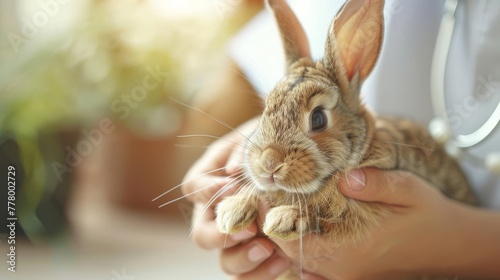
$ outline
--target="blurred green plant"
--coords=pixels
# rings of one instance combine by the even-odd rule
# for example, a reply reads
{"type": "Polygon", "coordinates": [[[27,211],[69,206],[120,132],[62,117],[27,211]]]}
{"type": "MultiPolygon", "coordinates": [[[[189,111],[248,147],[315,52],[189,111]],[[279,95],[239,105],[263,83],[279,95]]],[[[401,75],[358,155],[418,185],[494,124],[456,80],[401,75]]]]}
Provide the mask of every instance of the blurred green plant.
{"type": "Polygon", "coordinates": [[[95,122],[97,118],[110,113],[124,121],[133,122],[140,118],[147,118],[155,107],[165,104],[165,100],[171,97],[182,100],[194,91],[211,65],[220,54],[220,50],[226,36],[218,22],[209,17],[204,17],[198,13],[178,15],[174,12],[166,15],[155,11],[154,7],[141,1],[89,1],[81,20],[75,22],[62,33],[55,34],[50,38],[39,36],[32,39],[27,47],[17,55],[9,57],[0,67],[0,86],[2,90],[0,105],[0,123],[4,129],[31,135],[42,129],[63,124],[86,124],[95,122]],[[135,87],[143,85],[145,77],[151,74],[152,69],[160,74],[161,82],[157,78],[146,90],[146,94],[133,93],[135,87]],[[130,114],[125,117],[124,110],[119,109],[123,102],[129,107],[130,114]],[[132,105],[127,104],[126,99],[132,99],[131,103],[141,103],[132,105]]]}
{"type": "MultiPolygon", "coordinates": [[[[70,141],[61,140],[61,131],[73,131],[78,136],[82,128],[95,126],[102,118],[108,117],[143,132],[172,133],[179,124],[179,108],[169,105],[169,97],[184,101],[194,92],[210,69],[222,55],[221,48],[230,34],[230,25],[212,16],[205,16],[198,12],[178,14],[175,9],[161,11],[146,1],[131,0],[111,1],[87,0],[78,13],[78,20],[64,21],[55,16],[50,18],[50,25],[62,25],[66,27],[52,33],[38,28],[35,35],[25,42],[17,55],[5,55],[5,51],[1,52],[0,75],[0,136],[14,138],[19,145],[21,161],[27,176],[20,199],[23,207],[18,212],[24,219],[28,235],[34,236],[43,234],[43,225],[37,221],[39,205],[59,187],[49,163],[58,158],[64,161],[65,147],[70,141]]],[[[59,8],[61,14],[68,6],[59,8]]]]}

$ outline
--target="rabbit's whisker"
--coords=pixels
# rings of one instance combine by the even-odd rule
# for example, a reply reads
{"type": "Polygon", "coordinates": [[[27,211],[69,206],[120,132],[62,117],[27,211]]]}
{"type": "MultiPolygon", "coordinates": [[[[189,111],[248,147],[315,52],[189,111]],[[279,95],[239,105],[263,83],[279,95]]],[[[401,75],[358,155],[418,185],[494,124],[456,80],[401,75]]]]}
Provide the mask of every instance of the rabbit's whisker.
{"type": "MultiPolygon", "coordinates": [[[[161,208],[175,202],[185,198],[189,196],[206,190],[215,186],[217,184],[215,183],[213,184],[208,186],[197,190],[174,199],[163,204],[158,207],[159,208],[161,208]]],[[[234,182],[239,179],[239,177],[245,174],[241,174],[237,177],[228,183],[230,184],[234,182]]]]}
{"type": "MultiPolygon", "coordinates": [[[[239,71],[235,69],[234,68],[229,66],[226,66],[224,67],[231,71],[232,71],[245,80],[255,89],[259,87],[249,79],[243,74],[239,71]]],[[[265,83],[267,87],[271,86],[271,83],[265,79],[262,79],[265,83]]],[[[250,91],[249,92],[253,93],[256,91],[250,91]]],[[[258,99],[256,100],[260,100],[262,99],[258,99]]],[[[254,69],[257,70],[259,69],[254,69]]],[[[266,77],[261,77],[264,78],[266,77]]]]}
{"type": "Polygon", "coordinates": [[[227,233],[224,238],[223,248],[226,248],[227,240],[227,239],[229,235],[227,233]]]}
{"type": "Polygon", "coordinates": [[[258,148],[258,146],[253,143],[248,137],[230,125],[218,119],[204,111],[197,107],[193,105],[189,105],[180,101],[170,97],[170,99],[179,104],[196,111],[206,116],[221,125],[231,130],[232,131],[234,131],[245,138],[247,141],[253,145],[258,148]]]}
{"type": "Polygon", "coordinates": [[[299,196],[299,193],[296,193],[299,207],[300,220],[299,239],[299,272],[302,279],[303,261],[303,239],[304,227],[305,225],[303,223],[303,213],[301,200],[299,196]]]}
{"type": "Polygon", "coordinates": [[[223,166],[225,167],[218,168],[204,173],[196,177],[192,178],[177,185],[173,187],[172,188],[156,197],[157,198],[152,199],[152,203],[153,202],[171,192],[176,189],[180,187],[184,184],[200,178],[207,175],[220,171],[224,170],[227,167],[223,166]]]}
{"type": "Polygon", "coordinates": [[[217,191],[204,206],[201,213],[193,224],[191,228],[189,236],[192,236],[193,231],[200,221],[200,220],[203,215],[216,200],[226,192],[237,185],[237,183],[235,183],[237,179],[236,178],[233,182],[228,184],[217,191]]]}
{"type": "MultiPolygon", "coordinates": [[[[171,200],[167,202],[162,204],[163,205],[158,206],[158,208],[161,208],[175,202],[194,194],[204,191],[213,187],[218,184],[215,183],[213,184],[208,186],[197,190],[181,196],[177,198],[171,200]]],[[[236,177],[233,180],[229,181],[229,184],[233,183],[240,178],[243,174],[241,174],[236,177]]],[[[171,191],[173,190],[169,190],[169,192],[171,191]]]]}
{"type": "MultiPolygon", "coordinates": [[[[260,80],[262,81],[264,88],[268,89],[267,91],[273,88],[274,84],[268,79],[267,75],[260,70],[259,68],[251,67],[253,72],[257,75],[258,75],[260,80]]],[[[252,82],[246,77],[238,71],[233,68],[229,67],[226,67],[233,71],[237,73],[242,77],[250,84],[251,84],[253,88],[259,88],[257,85],[252,82]]]]}
{"type": "MultiPolygon", "coordinates": [[[[244,192],[243,196],[248,196],[250,191],[251,193],[253,190],[254,189],[250,186],[251,184],[251,182],[247,181],[245,182],[244,182],[242,186],[235,192],[235,195],[239,195],[243,193],[244,192]]],[[[242,182],[244,181],[243,179],[242,182]]]]}
{"type": "Polygon", "coordinates": [[[179,135],[176,137],[181,138],[210,138],[223,140],[234,144],[240,146],[244,148],[246,148],[246,146],[244,144],[234,141],[229,140],[223,137],[216,136],[208,134],[192,134],[190,135],[179,135]]]}
{"type": "MultiPolygon", "coordinates": [[[[301,231],[300,236],[299,246],[300,248],[300,271],[302,271],[303,267],[303,262],[305,258],[303,247],[304,249],[303,240],[303,234],[301,231]]],[[[311,226],[311,222],[309,214],[309,208],[308,206],[310,205],[307,200],[307,197],[303,192],[302,196],[304,200],[306,216],[307,227],[310,228],[311,226]]],[[[302,210],[300,210],[301,216],[302,219],[302,210]]],[[[299,206],[300,208],[300,203],[299,206]]]]}
{"type": "Polygon", "coordinates": [[[206,190],[207,189],[214,187],[216,185],[215,183],[213,184],[208,186],[197,190],[190,193],[186,194],[174,199],[167,202],[157,207],[160,208],[161,208],[175,202],[185,198],[189,196],[206,190]]]}
{"type": "MultiPolygon", "coordinates": [[[[206,149],[211,147],[212,146],[206,145],[197,145],[179,144],[175,144],[175,147],[182,149],[193,148],[206,149]]],[[[216,149],[214,148],[212,149],[217,151],[224,152],[233,151],[230,149],[224,149],[220,148],[216,149]]]]}
{"type": "Polygon", "coordinates": [[[381,140],[375,140],[373,141],[377,141],[390,144],[406,147],[414,148],[423,150],[427,150],[433,152],[434,152],[434,149],[432,148],[422,147],[414,145],[403,143],[389,141],[381,140]]]}
{"type": "MultiPolygon", "coordinates": [[[[246,181],[246,177],[245,179],[246,174],[244,172],[240,171],[240,172],[236,174],[236,176],[231,177],[233,178],[230,182],[230,184],[236,183],[234,184],[239,184],[246,181]]],[[[234,192],[237,193],[239,192],[241,188],[234,192]]]]}

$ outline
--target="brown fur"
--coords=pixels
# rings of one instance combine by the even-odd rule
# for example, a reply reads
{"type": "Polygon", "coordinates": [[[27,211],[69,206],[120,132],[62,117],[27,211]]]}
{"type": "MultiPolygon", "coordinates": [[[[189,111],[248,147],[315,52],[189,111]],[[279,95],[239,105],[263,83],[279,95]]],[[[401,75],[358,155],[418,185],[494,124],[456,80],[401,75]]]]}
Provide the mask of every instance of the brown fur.
{"type": "Polygon", "coordinates": [[[222,201],[217,208],[217,224],[222,232],[235,233],[250,225],[257,216],[257,198],[263,199],[272,206],[263,223],[263,232],[269,237],[287,240],[295,240],[308,233],[317,233],[331,238],[333,244],[341,246],[358,242],[363,239],[372,227],[377,225],[387,209],[378,204],[355,201],[344,196],[337,187],[338,180],[346,177],[350,170],[362,167],[375,167],[386,170],[406,170],[426,180],[449,197],[470,204],[475,204],[476,200],[458,164],[448,156],[442,146],[434,142],[424,127],[412,121],[391,117],[377,118],[364,107],[359,98],[359,90],[363,81],[373,68],[381,46],[383,26],[383,1],[366,1],[352,0],[347,2],[336,17],[328,35],[324,59],[315,63],[302,51],[304,42],[295,42],[302,47],[292,48],[294,40],[305,38],[295,17],[284,1],[275,0],[271,5],[278,21],[285,43],[288,66],[287,76],[276,85],[269,95],[257,128],[249,138],[246,153],[246,176],[252,184],[248,189],[222,201]],[[328,125],[323,131],[310,131],[308,115],[319,106],[323,108],[328,120],[328,125]],[[292,31],[286,26],[294,26],[292,31]]]}

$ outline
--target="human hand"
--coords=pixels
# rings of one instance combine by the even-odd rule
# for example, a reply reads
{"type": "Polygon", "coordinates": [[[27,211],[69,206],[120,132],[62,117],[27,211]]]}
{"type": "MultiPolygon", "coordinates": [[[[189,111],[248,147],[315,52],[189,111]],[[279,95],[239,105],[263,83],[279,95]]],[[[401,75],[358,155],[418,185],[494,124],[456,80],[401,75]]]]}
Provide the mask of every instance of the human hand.
{"type": "MultiPolygon", "coordinates": [[[[300,249],[300,241],[286,241],[274,239],[277,255],[284,256],[296,267],[301,267],[304,272],[305,279],[388,279],[414,275],[431,275],[448,276],[455,280],[457,276],[490,277],[499,275],[498,268],[492,261],[498,258],[499,250],[490,247],[500,247],[495,242],[498,238],[500,230],[500,214],[481,210],[466,206],[448,199],[422,179],[409,173],[400,171],[383,171],[369,168],[352,173],[346,177],[350,180],[340,182],[339,187],[345,195],[358,200],[384,204],[390,211],[378,227],[372,229],[364,242],[354,245],[339,248],[332,245],[325,236],[309,234],[302,239],[302,253],[300,249]],[[313,272],[317,275],[306,273],[313,272]]],[[[247,270],[253,266],[244,253],[248,251],[246,247],[235,247],[235,250],[225,251],[221,256],[221,263],[227,270],[237,274],[238,269],[245,268],[245,273],[257,273],[262,267],[257,267],[253,270],[247,270]]],[[[262,221],[268,209],[261,207],[258,212],[262,221]]]]}
{"type": "MultiPolygon", "coordinates": [[[[338,248],[330,243],[327,236],[309,234],[302,239],[303,253],[299,249],[299,241],[288,242],[276,239],[272,239],[297,266],[302,258],[302,269],[306,271],[313,271],[329,279],[374,279],[400,275],[412,272],[414,264],[405,262],[416,261],[414,256],[419,255],[419,251],[424,250],[423,241],[436,229],[442,230],[440,224],[447,224],[446,215],[441,208],[447,209],[446,199],[420,179],[408,173],[394,172],[386,172],[374,169],[366,169],[362,171],[354,172],[338,184],[344,195],[360,200],[386,204],[390,211],[388,216],[376,228],[372,228],[364,242],[338,248]]],[[[428,253],[422,252],[427,258],[428,253]]]]}
{"type": "Polygon", "coordinates": [[[448,199],[425,181],[410,173],[398,171],[383,171],[369,168],[351,173],[347,181],[340,182],[339,187],[344,195],[359,200],[383,204],[391,210],[378,227],[371,229],[365,241],[358,244],[339,248],[332,246],[327,237],[309,234],[302,239],[303,253],[299,251],[299,241],[288,242],[280,240],[273,240],[297,266],[302,258],[302,270],[312,271],[329,279],[383,279],[414,275],[430,275],[447,276],[454,280],[456,276],[490,277],[499,276],[498,266],[493,263],[499,254],[499,245],[496,241],[500,232],[500,214],[473,208],[448,199]]]}
{"type": "Polygon", "coordinates": [[[237,279],[274,279],[280,274],[287,270],[290,262],[285,258],[277,255],[274,244],[265,237],[256,237],[258,230],[255,223],[238,234],[228,235],[220,233],[216,225],[214,209],[218,202],[225,197],[234,193],[238,187],[235,180],[241,171],[242,154],[240,149],[244,143],[245,136],[255,128],[256,122],[251,121],[238,128],[238,132],[233,131],[211,145],[207,151],[193,166],[186,175],[183,182],[182,190],[194,204],[193,219],[193,240],[199,246],[205,249],[216,249],[221,251],[221,265],[223,270],[237,279]],[[226,186],[234,186],[224,191],[226,186]],[[217,196],[215,200],[210,200],[217,196]],[[207,203],[211,204],[206,207],[207,203]]]}
{"type": "MultiPolygon", "coordinates": [[[[364,169],[360,179],[340,182],[339,187],[345,195],[355,199],[384,204],[391,209],[390,213],[377,228],[373,228],[363,243],[341,248],[334,248],[324,236],[308,235],[303,238],[304,252],[300,255],[298,241],[290,242],[269,239],[257,236],[258,228],[255,223],[240,233],[229,236],[219,232],[215,223],[214,207],[219,200],[235,191],[236,187],[224,192],[208,209],[203,209],[205,205],[214,195],[231,181],[233,176],[240,171],[239,165],[232,162],[241,162],[241,154],[233,151],[244,141],[244,137],[238,133],[234,132],[213,144],[205,154],[191,169],[185,178],[186,184],[182,187],[185,194],[196,192],[188,198],[195,203],[193,239],[201,247],[207,249],[217,249],[221,251],[221,265],[223,270],[237,279],[272,279],[289,268],[290,262],[297,266],[302,256],[303,271],[313,272],[328,279],[374,279],[394,276],[423,274],[461,276],[475,276],[482,275],[489,277],[500,275],[497,265],[491,262],[500,258],[500,242],[490,242],[497,239],[500,234],[500,214],[472,208],[449,200],[421,179],[409,173],[396,171],[382,171],[374,169],[364,169]],[[213,170],[218,170],[208,175],[201,176],[213,170]],[[357,180],[365,182],[364,188],[357,180]]],[[[324,279],[306,272],[304,279],[324,279]]],[[[253,130],[255,123],[243,127],[242,132],[253,130]]],[[[261,206],[260,215],[262,219],[265,215],[266,209],[261,206]]]]}
{"type": "MultiPolygon", "coordinates": [[[[357,199],[377,203],[383,203],[391,210],[378,227],[371,230],[365,242],[340,248],[333,246],[327,236],[310,234],[303,237],[301,250],[300,241],[285,241],[278,239],[271,239],[276,245],[276,254],[288,258],[296,268],[301,268],[306,279],[374,279],[419,274],[428,264],[430,254],[436,254],[436,265],[445,257],[431,251],[437,248],[448,251],[458,244],[450,238],[450,233],[460,229],[449,226],[449,222],[457,219],[454,214],[454,203],[419,178],[409,173],[396,171],[387,172],[375,169],[365,169],[345,177],[351,180],[340,182],[339,187],[345,195],[357,199]]],[[[252,267],[244,254],[245,248],[235,246],[235,250],[224,250],[220,261],[228,271],[238,274],[239,270],[234,267],[245,268],[241,271],[254,273],[261,271],[260,267],[252,267]]],[[[263,205],[259,205],[259,220],[264,221],[268,209],[263,205]]],[[[432,273],[430,269],[425,273],[432,273]]],[[[255,226],[252,224],[252,233],[255,226]]]]}

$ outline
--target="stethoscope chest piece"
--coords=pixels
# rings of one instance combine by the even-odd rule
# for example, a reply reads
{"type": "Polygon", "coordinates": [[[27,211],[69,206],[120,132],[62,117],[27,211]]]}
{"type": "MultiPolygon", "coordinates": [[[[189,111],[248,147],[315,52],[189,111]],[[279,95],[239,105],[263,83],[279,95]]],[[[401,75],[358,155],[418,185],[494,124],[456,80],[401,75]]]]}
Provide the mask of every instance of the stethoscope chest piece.
{"type": "Polygon", "coordinates": [[[445,144],[446,143],[450,140],[451,136],[451,132],[447,124],[446,120],[445,120],[441,118],[435,118],[430,122],[429,127],[429,132],[435,141],[441,144],[445,144]]]}

